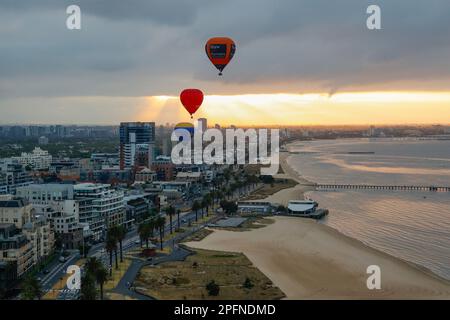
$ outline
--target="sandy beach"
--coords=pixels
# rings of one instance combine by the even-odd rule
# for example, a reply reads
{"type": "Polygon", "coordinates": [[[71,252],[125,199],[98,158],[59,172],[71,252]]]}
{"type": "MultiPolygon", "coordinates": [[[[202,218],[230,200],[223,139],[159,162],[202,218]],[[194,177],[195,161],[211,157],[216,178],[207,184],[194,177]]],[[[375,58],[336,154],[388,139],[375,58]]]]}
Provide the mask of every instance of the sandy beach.
{"type": "MultiPolygon", "coordinates": [[[[242,252],[265,274],[285,293],[288,299],[450,299],[450,282],[439,278],[429,271],[369,247],[357,240],[350,238],[327,226],[312,220],[293,217],[274,217],[275,222],[263,228],[245,232],[237,232],[218,230],[199,242],[186,243],[191,247],[212,250],[242,252]],[[368,276],[367,267],[371,265],[378,265],[381,269],[381,290],[368,290],[366,283],[368,276]]],[[[289,153],[280,153],[280,162],[284,172],[276,176],[282,178],[292,178],[300,184],[292,188],[279,191],[264,200],[286,205],[289,200],[302,199],[310,187],[301,185],[311,183],[304,179],[286,163],[289,153]]]]}
{"type": "Polygon", "coordinates": [[[359,241],[349,238],[330,228],[315,221],[292,217],[275,217],[275,223],[263,228],[245,232],[238,232],[218,230],[199,242],[190,242],[185,244],[194,248],[224,251],[241,252],[247,256],[254,265],[273,281],[286,295],[288,299],[430,299],[450,299],[450,284],[426,271],[364,245],[359,241]],[[366,270],[369,265],[378,265],[381,269],[381,290],[368,290],[366,284],[367,277],[366,270]]]}

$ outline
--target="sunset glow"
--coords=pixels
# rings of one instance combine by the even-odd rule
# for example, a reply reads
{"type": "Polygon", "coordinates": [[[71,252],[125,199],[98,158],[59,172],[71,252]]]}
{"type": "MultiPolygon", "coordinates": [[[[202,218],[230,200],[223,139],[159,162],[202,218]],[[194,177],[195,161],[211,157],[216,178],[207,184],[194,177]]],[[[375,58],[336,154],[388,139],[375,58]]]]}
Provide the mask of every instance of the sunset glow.
{"type": "MultiPolygon", "coordinates": [[[[216,95],[205,96],[205,100],[201,109],[197,112],[196,117],[207,117],[210,124],[219,123],[223,125],[311,125],[322,124],[327,125],[354,124],[420,124],[445,123],[450,122],[450,92],[375,92],[353,93],[347,92],[333,95],[313,93],[309,94],[260,94],[228,95],[224,96],[216,95]]],[[[145,120],[154,118],[158,121],[163,122],[173,120],[185,121],[191,119],[180,104],[178,97],[157,96],[147,98],[147,107],[140,109],[139,119],[145,120]]]]}

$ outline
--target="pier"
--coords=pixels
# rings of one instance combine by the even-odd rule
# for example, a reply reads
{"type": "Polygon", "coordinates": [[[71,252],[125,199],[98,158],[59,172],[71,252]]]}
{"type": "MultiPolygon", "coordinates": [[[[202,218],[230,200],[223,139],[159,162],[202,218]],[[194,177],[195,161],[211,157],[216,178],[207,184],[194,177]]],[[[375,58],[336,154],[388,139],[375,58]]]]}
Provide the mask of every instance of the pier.
{"type": "Polygon", "coordinates": [[[430,186],[408,185],[377,185],[355,184],[304,184],[302,185],[313,187],[318,191],[335,190],[378,190],[401,191],[412,191],[435,192],[450,192],[450,186],[430,186]]]}

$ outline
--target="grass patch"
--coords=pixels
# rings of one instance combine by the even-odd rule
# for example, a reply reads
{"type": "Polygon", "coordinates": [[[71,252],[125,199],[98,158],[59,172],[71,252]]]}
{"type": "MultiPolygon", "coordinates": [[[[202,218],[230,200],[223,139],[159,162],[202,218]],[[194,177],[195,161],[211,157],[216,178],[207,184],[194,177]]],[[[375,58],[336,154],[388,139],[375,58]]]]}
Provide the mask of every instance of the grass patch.
{"type": "Polygon", "coordinates": [[[237,227],[214,227],[214,229],[230,231],[250,231],[250,230],[262,228],[266,226],[275,222],[274,220],[269,218],[257,216],[248,216],[246,221],[245,221],[240,225],[237,227]]]}
{"type": "Polygon", "coordinates": [[[242,200],[259,200],[267,198],[267,197],[276,193],[282,190],[294,187],[298,184],[295,180],[289,179],[275,179],[273,183],[269,184],[263,184],[262,187],[256,190],[244,199],[242,200]]]}
{"type": "Polygon", "coordinates": [[[199,241],[200,241],[212,233],[213,233],[213,231],[205,228],[203,228],[198,231],[186,237],[182,242],[199,241]]]}
{"type": "Polygon", "coordinates": [[[169,300],[180,299],[197,300],[206,299],[225,299],[250,300],[261,299],[265,300],[280,299],[285,296],[281,290],[273,285],[271,281],[261,272],[241,253],[231,253],[196,249],[195,254],[187,257],[185,261],[170,262],[155,266],[147,266],[142,269],[134,283],[137,292],[161,299],[169,300]],[[204,286],[213,279],[220,287],[220,292],[218,296],[209,296],[204,286]],[[253,287],[249,289],[242,286],[247,278],[251,279],[253,287]]]}

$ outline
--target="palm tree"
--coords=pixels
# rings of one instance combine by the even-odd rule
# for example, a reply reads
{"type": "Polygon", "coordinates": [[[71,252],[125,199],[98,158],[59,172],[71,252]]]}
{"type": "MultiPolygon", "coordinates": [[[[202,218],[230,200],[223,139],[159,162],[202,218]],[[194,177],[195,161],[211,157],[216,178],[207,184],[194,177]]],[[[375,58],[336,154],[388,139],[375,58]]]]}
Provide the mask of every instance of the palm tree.
{"type": "Polygon", "coordinates": [[[200,208],[200,204],[196,199],[193,203],[192,207],[192,211],[196,212],[195,213],[195,220],[197,223],[198,219],[198,211],[200,208]]]}
{"type": "Polygon", "coordinates": [[[180,223],[180,215],[181,211],[179,208],[177,211],[177,217],[178,229],[180,229],[181,228],[180,223]]]}
{"type": "Polygon", "coordinates": [[[175,213],[176,213],[176,209],[172,206],[168,206],[170,207],[167,207],[165,211],[166,211],[166,213],[169,217],[170,228],[170,232],[171,234],[173,233],[172,228],[172,218],[175,213]]]}
{"type": "Polygon", "coordinates": [[[100,260],[95,257],[91,257],[86,261],[85,265],[87,272],[91,272],[94,273],[103,266],[100,260]]]}
{"type": "Polygon", "coordinates": [[[166,222],[166,218],[161,216],[159,216],[156,220],[156,225],[158,229],[159,227],[160,245],[161,250],[163,250],[163,244],[164,230],[166,222]]]}
{"type": "Polygon", "coordinates": [[[110,276],[112,276],[112,265],[113,253],[117,248],[117,244],[116,240],[112,235],[110,232],[108,232],[106,240],[106,249],[109,254],[110,270],[110,276]]]}
{"type": "Polygon", "coordinates": [[[145,228],[146,224],[145,222],[138,224],[138,229],[137,231],[139,235],[140,241],[140,246],[142,249],[143,242],[145,239],[145,228]]]}
{"type": "Polygon", "coordinates": [[[97,293],[95,285],[95,277],[92,273],[88,272],[84,276],[81,280],[81,299],[84,300],[95,300],[97,296],[97,293]]]}
{"type": "Polygon", "coordinates": [[[208,207],[208,205],[206,197],[203,197],[202,201],[201,202],[201,210],[202,220],[204,216],[204,209],[208,207]]]}
{"type": "Polygon", "coordinates": [[[22,293],[21,295],[23,299],[28,300],[32,300],[36,299],[40,300],[42,295],[42,290],[41,286],[40,281],[38,281],[36,277],[32,275],[28,275],[25,279],[22,285],[22,293]]]}
{"type": "Polygon", "coordinates": [[[209,205],[210,207],[213,203],[213,199],[211,193],[207,193],[203,199],[205,200],[206,206],[206,216],[209,216],[209,205]]]}
{"type": "Polygon", "coordinates": [[[100,268],[97,269],[95,273],[95,278],[100,287],[100,299],[103,300],[103,288],[104,284],[108,279],[108,273],[106,269],[101,265],[100,268]]]}
{"type": "Polygon", "coordinates": [[[123,256],[122,243],[126,235],[126,231],[124,227],[125,226],[119,225],[121,226],[117,226],[113,229],[115,229],[115,237],[118,242],[119,242],[120,254],[120,262],[123,262],[123,256]]]}

